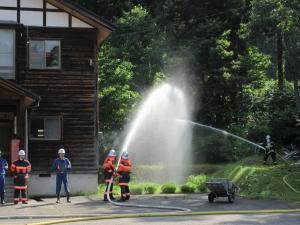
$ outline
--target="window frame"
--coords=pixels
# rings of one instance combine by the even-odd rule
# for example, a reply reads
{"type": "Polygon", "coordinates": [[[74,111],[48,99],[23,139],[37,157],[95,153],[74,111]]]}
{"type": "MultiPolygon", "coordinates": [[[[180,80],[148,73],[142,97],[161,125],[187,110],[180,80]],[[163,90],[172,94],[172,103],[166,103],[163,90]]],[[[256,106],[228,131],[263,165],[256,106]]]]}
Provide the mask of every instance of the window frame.
{"type": "MultiPolygon", "coordinates": [[[[12,76],[7,79],[10,79],[14,79],[12,80],[16,79],[16,31],[17,30],[13,29],[0,28],[0,30],[8,30],[13,32],[13,48],[12,55],[13,63],[12,72],[12,76]]],[[[8,78],[4,77],[0,74],[0,77],[1,77],[6,79],[8,78]]]]}
{"type": "Polygon", "coordinates": [[[30,116],[32,117],[29,117],[28,125],[29,123],[28,130],[29,128],[28,136],[29,140],[36,141],[59,141],[63,140],[63,117],[61,116],[30,116]],[[45,138],[32,137],[31,132],[31,120],[35,120],[33,119],[42,119],[44,122],[44,134],[45,132],[45,120],[48,119],[58,119],[59,123],[59,127],[58,129],[60,133],[58,138],[49,138],[43,137],[45,138]]]}
{"type": "Polygon", "coordinates": [[[29,47],[28,53],[29,51],[28,60],[28,66],[30,70],[61,70],[62,68],[61,47],[62,49],[62,39],[54,38],[30,38],[29,40],[28,49],[29,47]],[[31,66],[31,41],[43,41],[44,43],[44,63],[45,67],[41,68],[35,68],[31,66]],[[46,41],[59,41],[59,50],[58,54],[59,58],[59,66],[55,67],[47,67],[46,64],[47,57],[46,54],[47,54],[46,49],[46,41]]]}

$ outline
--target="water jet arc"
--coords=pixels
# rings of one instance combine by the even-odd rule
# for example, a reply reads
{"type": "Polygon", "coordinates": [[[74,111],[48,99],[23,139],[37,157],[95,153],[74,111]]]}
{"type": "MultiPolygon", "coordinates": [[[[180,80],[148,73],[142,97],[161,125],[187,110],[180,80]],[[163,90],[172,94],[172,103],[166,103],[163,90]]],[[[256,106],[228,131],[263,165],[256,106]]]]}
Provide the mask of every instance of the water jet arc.
{"type": "Polygon", "coordinates": [[[194,121],[189,121],[181,119],[177,119],[177,121],[191,124],[197,126],[203,127],[209,129],[217,131],[225,135],[227,135],[231,136],[235,138],[243,141],[259,148],[265,150],[265,148],[264,147],[253,142],[239,136],[233,134],[224,130],[223,130],[210,126],[199,123],[193,122],[194,121]]]}
{"type": "MultiPolygon", "coordinates": [[[[228,135],[240,140],[257,147],[261,149],[266,150],[266,148],[253,142],[241,137],[226,131],[210,126],[199,123],[193,122],[194,121],[189,121],[181,119],[176,119],[177,121],[191,124],[197,126],[198,126],[212,130],[218,131],[219,132],[225,135],[228,135]]],[[[286,163],[286,159],[284,159],[277,151],[276,153],[281,159],[282,160],[286,163]]]]}

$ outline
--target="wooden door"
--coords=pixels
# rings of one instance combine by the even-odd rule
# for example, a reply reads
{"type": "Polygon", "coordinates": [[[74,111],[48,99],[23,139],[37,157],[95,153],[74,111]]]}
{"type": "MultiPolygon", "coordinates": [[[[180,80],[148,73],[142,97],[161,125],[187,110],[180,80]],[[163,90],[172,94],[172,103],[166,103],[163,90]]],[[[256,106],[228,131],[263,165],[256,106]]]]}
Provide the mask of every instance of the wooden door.
{"type": "Polygon", "coordinates": [[[10,146],[11,140],[13,136],[13,122],[11,121],[0,121],[0,149],[2,150],[2,154],[3,158],[4,158],[8,161],[10,161],[10,146]]]}

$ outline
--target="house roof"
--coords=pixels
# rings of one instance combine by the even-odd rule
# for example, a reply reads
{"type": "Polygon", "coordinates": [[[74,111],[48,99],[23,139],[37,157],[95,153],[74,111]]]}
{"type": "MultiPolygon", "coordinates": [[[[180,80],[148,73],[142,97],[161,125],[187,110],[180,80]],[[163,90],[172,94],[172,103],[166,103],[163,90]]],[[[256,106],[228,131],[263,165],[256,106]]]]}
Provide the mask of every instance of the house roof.
{"type": "Polygon", "coordinates": [[[110,34],[110,33],[116,29],[116,25],[100,17],[96,14],[88,10],[76,3],[71,0],[46,0],[47,2],[60,9],[66,12],[90,25],[98,30],[98,38],[97,42],[99,46],[110,34]]]}
{"type": "Polygon", "coordinates": [[[38,95],[26,89],[20,85],[14,82],[0,77],[0,86],[1,86],[16,94],[25,98],[28,107],[34,103],[39,103],[39,102],[41,99],[42,98],[38,95]]]}

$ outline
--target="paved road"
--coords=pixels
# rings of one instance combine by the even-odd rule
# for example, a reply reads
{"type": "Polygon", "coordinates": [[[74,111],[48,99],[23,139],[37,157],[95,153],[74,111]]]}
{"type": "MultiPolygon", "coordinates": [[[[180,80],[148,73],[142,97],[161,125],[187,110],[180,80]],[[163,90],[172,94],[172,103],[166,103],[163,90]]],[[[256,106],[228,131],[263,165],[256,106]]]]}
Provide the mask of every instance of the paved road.
{"type": "MultiPolygon", "coordinates": [[[[24,224],[43,221],[53,219],[35,219],[33,220],[29,217],[42,216],[66,216],[64,217],[74,216],[91,215],[89,216],[100,215],[126,214],[141,213],[166,212],[170,212],[169,210],[145,209],[122,207],[115,206],[109,203],[105,203],[97,196],[84,196],[80,197],[74,197],[71,204],[66,203],[64,198],[62,204],[55,204],[55,198],[45,199],[41,201],[32,201],[27,205],[16,205],[9,204],[3,207],[0,206],[0,225],[17,224],[24,224]],[[26,217],[26,220],[22,219],[16,219],[19,217],[26,217]]],[[[193,194],[195,195],[184,195],[134,196],[129,203],[168,206],[179,206],[189,208],[193,211],[215,211],[242,210],[281,209],[293,209],[300,208],[299,203],[290,203],[282,201],[266,200],[252,200],[240,198],[232,205],[223,199],[219,199],[216,203],[210,204],[207,200],[207,195],[193,194]]],[[[218,224],[222,225],[237,224],[269,224],[273,225],[280,224],[286,225],[293,224],[300,224],[300,214],[268,214],[266,215],[234,215],[212,216],[175,217],[127,219],[107,220],[92,222],[76,223],[79,224],[103,224],[107,225],[130,224],[175,224],[184,221],[183,225],[202,224],[218,224]]]]}
{"type": "Polygon", "coordinates": [[[284,214],[250,215],[221,215],[203,216],[181,217],[173,217],[151,218],[123,219],[114,220],[96,221],[87,221],[75,223],[67,223],[67,225],[77,225],[81,224],[88,225],[130,225],[136,225],[140,224],[147,225],[197,225],[201,224],[206,225],[255,225],[259,224],[268,225],[298,225],[300,222],[300,213],[296,213],[294,214],[284,214]]]}
{"type": "MultiPolygon", "coordinates": [[[[62,225],[125,225],[136,225],[140,224],[147,225],[298,225],[300,222],[300,213],[286,213],[284,214],[270,214],[248,215],[213,215],[207,216],[207,215],[184,217],[165,217],[145,218],[123,219],[104,220],[92,221],[87,221],[72,223],[66,223],[62,225]]],[[[3,220],[0,224],[11,225],[17,225],[24,224],[41,222],[47,220],[27,220],[19,221],[3,220]]]]}

